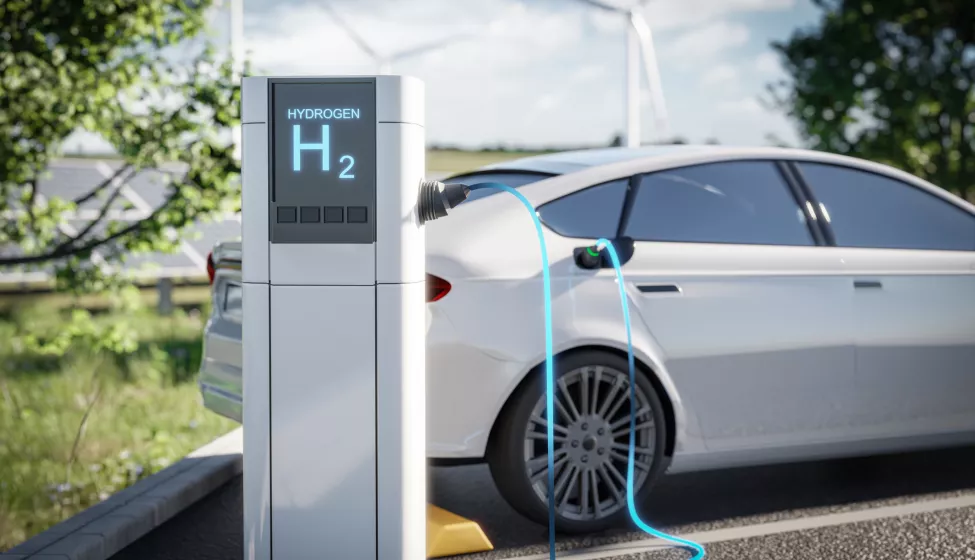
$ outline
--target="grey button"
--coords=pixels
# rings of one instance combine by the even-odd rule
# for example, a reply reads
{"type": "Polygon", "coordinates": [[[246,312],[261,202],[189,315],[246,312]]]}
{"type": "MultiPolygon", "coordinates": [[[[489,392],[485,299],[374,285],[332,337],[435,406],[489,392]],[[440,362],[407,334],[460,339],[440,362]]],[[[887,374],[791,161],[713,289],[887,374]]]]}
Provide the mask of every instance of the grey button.
{"type": "Polygon", "coordinates": [[[300,214],[300,221],[303,223],[318,223],[321,219],[321,215],[319,207],[310,207],[302,206],[300,214]]]}
{"type": "Polygon", "coordinates": [[[297,207],[277,207],[277,223],[293,223],[297,222],[297,207]]]}
{"type": "Polygon", "coordinates": [[[348,207],[347,212],[348,223],[367,223],[367,208],[362,206],[354,206],[352,207],[348,207]]]}
{"type": "Polygon", "coordinates": [[[324,221],[327,223],[340,223],[344,221],[344,208],[340,207],[326,206],[324,209],[324,221]]]}

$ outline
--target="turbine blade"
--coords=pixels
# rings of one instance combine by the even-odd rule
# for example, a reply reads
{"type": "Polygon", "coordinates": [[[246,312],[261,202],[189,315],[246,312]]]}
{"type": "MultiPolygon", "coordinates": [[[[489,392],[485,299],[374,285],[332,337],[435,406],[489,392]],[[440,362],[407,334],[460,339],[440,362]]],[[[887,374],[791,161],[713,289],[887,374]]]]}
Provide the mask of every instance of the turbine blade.
{"type": "Polygon", "coordinates": [[[370,47],[368,43],[343,19],[329,2],[323,2],[322,5],[329,14],[345,32],[356,45],[371,57],[377,60],[383,57],[370,47]]]}
{"type": "Polygon", "coordinates": [[[441,48],[453,43],[473,38],[476,35],[472,33],[470,34],[460,34],[452,35],[436,41],[415,46],[393,54],[388,58],[391,60],[399,60],[421,54],[441,48]]]}
{"type": "Polygon", "coordinates": [[[669,121],[656,54],[653,43],[652,33],[650,28],[643,16],[635,12],[630,13],[630,22],[639,39],[648,82],[656,125],[661,137],[670,136],[669,121]]]}
{"type": "Polygon", "coordinates": [[[598,0],[575,0],[577,1],[602,10],[611,12],[616,13],[624,13],[627,11],[619,7],[605,3],[598,0]]]}
{"type": "Polygon", "coordinates": [[[491,33],[503,21],[497,19],[482,27],[468,32],[452,34],[439,40],[412,47],[391,55],[389,59],[401,59],[414,56],[440,48],[459,41],[469,40],[487,33],[491,33]]]}

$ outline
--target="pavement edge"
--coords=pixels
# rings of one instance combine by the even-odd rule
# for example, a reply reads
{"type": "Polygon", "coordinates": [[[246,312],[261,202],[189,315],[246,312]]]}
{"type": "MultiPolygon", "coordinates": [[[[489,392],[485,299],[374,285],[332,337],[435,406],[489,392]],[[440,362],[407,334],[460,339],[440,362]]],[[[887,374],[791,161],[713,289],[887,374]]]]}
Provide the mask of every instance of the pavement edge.
{"type": "Polygon", "coordinates": [[[140,538],[223,485],[242,472],[242,428],[238,428],[192,452],[180,461],[146,478],[5,552],[0,554],[0,560],[106,560],[140,538]]]}

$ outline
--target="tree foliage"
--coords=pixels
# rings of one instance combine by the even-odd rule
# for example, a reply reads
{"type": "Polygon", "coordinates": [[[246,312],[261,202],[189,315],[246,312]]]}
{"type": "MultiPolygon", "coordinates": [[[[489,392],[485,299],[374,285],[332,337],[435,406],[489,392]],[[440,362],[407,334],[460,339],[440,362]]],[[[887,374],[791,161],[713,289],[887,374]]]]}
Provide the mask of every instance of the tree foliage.
{"type": "Polygon", "coordinates": [[[112,275],[91,258],[95,250],[109,265],[141,252],[175,250],[184,227],[218,213],[239,209],[239,191],[234,187],[239,173],[228,131],[239,122],[239,88],[227,58],[218,55],[207,33],[206,16],[213,0],[5,0],[0,3],[0,209],[6,217],[0,225],[0,246],[7,247],[0,266],[53,265],[62,286],[98,288],[112,275]],[[124,162],[111,177],[91,186],[86,193],[68,201],[44,192],[40,182],[68,136],[79,129],[100,135],[112,145],[124,162]],[[138,172],[164,169],[168,186],[166,198],[144,221],[125,221],[108,211],[119,207],[125,181],[138,172]],[[97,217],[68,231],[58,226],[82,204],[97,209],[97,217]]]}
{"type": "Polygon", "coordinates": [[[964,196],[975,196],[975,3],[971,0],[813,0],[823,13],[815,28],[797,31],[788,41],[772,45],[782,56],[790,79],[769,86],[777,103],[798,123],[802,137],[812,148],[866,158],[896,166],[964,196]]]}

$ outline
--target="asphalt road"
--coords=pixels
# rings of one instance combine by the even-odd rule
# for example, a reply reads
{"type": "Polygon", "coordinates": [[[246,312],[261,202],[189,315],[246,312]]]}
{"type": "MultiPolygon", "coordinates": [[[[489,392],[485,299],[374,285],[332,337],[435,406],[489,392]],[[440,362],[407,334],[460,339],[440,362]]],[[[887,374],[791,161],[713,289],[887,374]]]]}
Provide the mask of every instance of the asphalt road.
{"type": "MultiPolygon", "coordinates": [[[[975,560],[975,448],[960,449],[880,457],[665,476],[653,494],[645,516],[647,522],[665,531],[703,539],[710,559],[835,560],[903,560],[908,559],[975,560]]],[[[431,468],[431,502],[479,522],[496,547],[494,552],[467,556],[464,560],[547,557],[547,529],[523,519],[500,498],[485,466],[431,468]]],[[[113,560],[154,560],[182,558],[205,560],[236,560],[242,558],[241,481],[239,477],[115,556],[113,560]]],[[[575,550],[558,556],[578,560],[603,558],[667,560],[691,557],[687,551],[646,542],[647,536],[629,526],[605,534],[579,539],[560,539],[559,548],[575,550]]]]}

